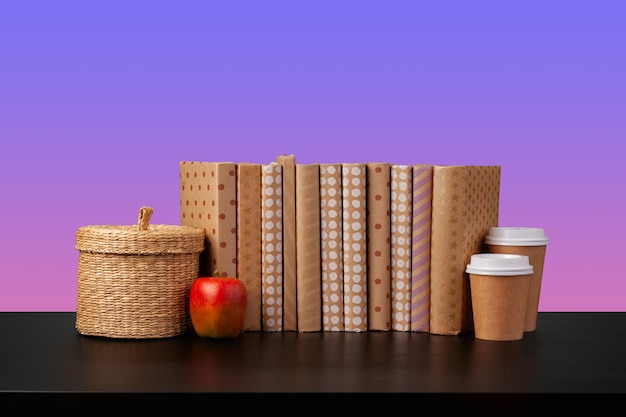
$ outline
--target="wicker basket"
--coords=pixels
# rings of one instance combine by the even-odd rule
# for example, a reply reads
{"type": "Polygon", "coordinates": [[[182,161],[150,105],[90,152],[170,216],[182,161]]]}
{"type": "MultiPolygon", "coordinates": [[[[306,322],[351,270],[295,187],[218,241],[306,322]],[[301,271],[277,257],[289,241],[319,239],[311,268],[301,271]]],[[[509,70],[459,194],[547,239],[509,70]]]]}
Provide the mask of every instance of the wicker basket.
{"type": "Polygon", "coordinates": [[[191,328],[188,306],[189,293],[193,280],[198,277],[200,252],[204,249],[204,234],[202,230],[184,226],[148,225],[153,210],[149,207],[141,207],[137,226],[87,226],[79,228],[76,235],[76,247],[79,251],[78,284],[76,315],[76,330],[85,335],[134,339],[171,337],[188,332],[191,328]]]}

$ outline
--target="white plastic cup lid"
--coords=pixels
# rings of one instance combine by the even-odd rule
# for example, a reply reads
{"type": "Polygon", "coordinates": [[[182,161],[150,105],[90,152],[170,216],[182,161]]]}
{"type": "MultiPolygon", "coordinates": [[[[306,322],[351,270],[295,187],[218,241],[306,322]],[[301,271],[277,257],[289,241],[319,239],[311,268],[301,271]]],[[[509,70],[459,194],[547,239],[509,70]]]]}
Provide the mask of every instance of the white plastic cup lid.
{"type": "Polygon", "coordinates": [[[485,238],[485,243],[493,245],[512,246],[540,246],[547,245],[548,241],[542,228],[526,227],[491,227],[488,234],[485,238]]]}
{"type": "Polygon", "coordinates": [[[510,276],[527,275],[533,273],[533,268],[529,261],[529,257],[525,255],[504,254],[494,253],[482,253],[473,255],[472,254],[470,262],[465,269],[467,273],[478,275],[505,276],[510,276]]]}

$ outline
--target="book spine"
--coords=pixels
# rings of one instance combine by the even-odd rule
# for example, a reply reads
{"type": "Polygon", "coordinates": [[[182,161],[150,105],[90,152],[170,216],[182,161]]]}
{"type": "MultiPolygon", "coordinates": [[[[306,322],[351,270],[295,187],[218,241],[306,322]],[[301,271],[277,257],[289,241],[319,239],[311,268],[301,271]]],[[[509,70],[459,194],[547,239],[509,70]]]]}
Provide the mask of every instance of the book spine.
{"type": "Polygon", "coordinates": [[[413,165],[412,196],[412,218],[411,223],[412,233],[411,260],[411,332],[430,332],[430,280],[431,226],[433,174],[433,166],[425,164],[413,165]]]}
{"type": "Polygon", "coordinates": [[[495,166],[467,166],[468,183],[467,195],[468,208],[465,213],[466,235],[463,256],[463,261],[460,265],[463,272],[463,292],[461,333],[473,331],[473,320],[469,274],[465,272],[465,267],[470,261],[472,254],[483,252],[484,238],[488,234],[490,227],[498,227],[501,167],[495,166]]]}
{"type": "Polygon", "coordinates": [[[411,222],[412,206],[411,202],[412,190],[412,167],[405,165],[392,165],[391,170],[391,274],[392,329],[396,331],[410,331],[411,268],[411,222]]]}
{"type": "Polygon", "coordinates": [[[434,166],[433,172],[432,223],[431,234],[431,299],[430,334],[456,335],[473,330],[473,322],[468,274],[464,272],[472,254],[480,252],[485,235],[491,226],[497,226],[499,206],[500,166],[434,166]]]}
{"type": "Polygon", "coordinates": [[[297,298],[297,277],[296,216],[296,184],[295,179],[296,171],[295,162],[295,155],[279,155],[276,159],[282,168],[283,226],[283,327],[283,331],[296,331],[298,327],[297,298]]]}
{"type": "Polygon", "coordinates": [[[391,302],[390,298],[391,288],[391,237],[390,210],[391,206],[390,175],[390,163],[367,163],[367,203],[366,207],[367,219],[367,258],[368,330],[389,331],[391,326],[391,302]]]}
{"type": "Polygon", "coordinates": [[[320,164],[320,190],[321,264],[322,296],[322,330],[327,331],[344,331],[343,304],[343,249],[342,226],[342,187],[341,164],[320,164]]]}
{"type": "Polygon", "coordinates": [[[282,226],[282,166],[275,162],[262,165],[262,192],[261,196],[262,224],[262,325],[263,331],[272,332],[282,331],[283,309],[283,295],[282,226]]]}
{"type": "Polygon", "coordinates": [[[367,195],[366,184],[367,176],[365,163],[343,163],[342,168],[342,220],[343,244],[344,314],[344,331],[353,332],[362,332],[368,330],[367,315],[367,245],[366,240],[367,226],[366,213],[367,195]]]}
{"type": "Polygon", "coordinates": [[[261,256],[262,252],[261,233],[261,164],[241,163],[238,166],[237,183],[237,275],[244,282],[247,292],[247,308],[243,326],[243,331],[261,331],[261,294],[262,272],[261,256]]]}
{"type": "Polygon", "coordinates": [[[181,225],[204,229],[206,238],[206,248],[201,255],[200,261],[199,274],[207,276],[213,275],[217,270],[221,276],[237,277],[237,257],[236,186],[236,164],[228,162],[181,162],[180,166],[181,182],[181,225]]]}
{"type": "Polygon", "coordinates": [[[319,164],[296,164],[296,213],[297,295],[298,331],[303,332],[321,331],[321,254],[320,225],[320,199],[319,164]]]}
{"type": "Polygon", "coordinates": [[[463,260],[463,247],[465,243],[465,211],[467,207],[467,175],[465,166],[435,166],[433,172],[432,224],[431,253],[431,302],[430,333],[444,335],[456,335],[461,333],[461,322],[463,294],[463,271],[461,267],[463,260]]]}

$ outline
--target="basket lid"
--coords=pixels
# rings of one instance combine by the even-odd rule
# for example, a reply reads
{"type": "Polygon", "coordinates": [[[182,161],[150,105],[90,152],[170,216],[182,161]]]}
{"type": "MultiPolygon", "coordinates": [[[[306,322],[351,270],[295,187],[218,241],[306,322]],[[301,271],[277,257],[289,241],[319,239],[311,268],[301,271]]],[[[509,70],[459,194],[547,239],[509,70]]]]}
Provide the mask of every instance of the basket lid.
{"type": "Polygon", "coordinates": [[[159,224],[150,226],[149,221],[153,212],[150,207],[141,207],[137,226],[125,225],[93,225],[80,227],[76,234],[76,250],[95,253],[152,255],[157,254],[179,254],[200,253],[204,248],[204,240],[205,236],[203,230],[186,226],[167,225],[159,224]]]}

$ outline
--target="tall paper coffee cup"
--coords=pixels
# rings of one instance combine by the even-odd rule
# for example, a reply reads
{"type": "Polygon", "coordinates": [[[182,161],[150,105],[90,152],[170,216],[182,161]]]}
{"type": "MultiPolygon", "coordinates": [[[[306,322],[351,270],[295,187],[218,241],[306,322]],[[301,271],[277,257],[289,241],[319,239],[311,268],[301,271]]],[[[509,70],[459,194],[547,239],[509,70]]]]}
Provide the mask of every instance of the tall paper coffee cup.
{"type": "Polygon", "coordinates": [[[525,317],[530,279],[533,269],[529,262],[528,256],[521,255],[485,253],[472,255],[466,270],[470,277],[470,286],[475,337],[479,339],[497,341],[511,341],[523,339],[525,317]]]}
{"type": "Polygon", "coordinates": [[[488,234],[485,238],[486,251],[490,253],[504,253],[522,255],[528,256],[530,263],[533,267],[534,272],[531,278],[530,283],[524,330],[526,332],[536,331],[540,295],[546,250],[548,240],[545,236],[544,230],[540,228],[524,227],[491,227],[488,234]]]}

